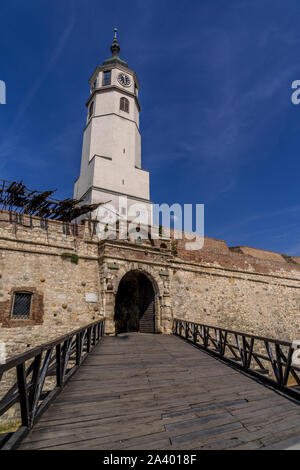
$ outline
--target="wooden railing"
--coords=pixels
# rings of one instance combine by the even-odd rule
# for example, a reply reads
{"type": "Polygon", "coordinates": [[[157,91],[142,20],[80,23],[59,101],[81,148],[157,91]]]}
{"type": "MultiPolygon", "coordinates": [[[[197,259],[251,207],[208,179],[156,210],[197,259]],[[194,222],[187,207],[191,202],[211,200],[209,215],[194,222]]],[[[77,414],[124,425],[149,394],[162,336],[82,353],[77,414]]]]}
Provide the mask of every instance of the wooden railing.
{"type": "Polygon", "coordinates": [[[0,417],[13,407],[20,405],[21,425],[16,431],[3,435],[0,444],[1,449],[14,449],[34,425],[41,415],[62,389],[66,383],[77,370],[102,337],[104,333],[104,319],[85,326],[55,340],[37,347],[17,356],[0,365],[0,389],[6,375],[11,373],[15,378],[14,383],[0,400],[0,417]]]}
{"type": "Polygon", "coordinates": [[[300,366],[294,365],[292,361],[295,350],[292,343],[244,333],[207,325],[178,319],[173,319],[173,333],[178,336],[192,343],[196,346],[216,356],[255,377],[260,379],[292,396],[300,401],[300,366]]]}

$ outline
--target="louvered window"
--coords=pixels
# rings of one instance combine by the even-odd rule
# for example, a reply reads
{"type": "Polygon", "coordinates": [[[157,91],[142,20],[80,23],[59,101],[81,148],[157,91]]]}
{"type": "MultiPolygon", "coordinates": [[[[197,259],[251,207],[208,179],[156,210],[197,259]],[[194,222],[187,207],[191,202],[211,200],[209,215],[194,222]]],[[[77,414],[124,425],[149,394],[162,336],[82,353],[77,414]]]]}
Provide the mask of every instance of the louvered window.
{"type": "Polygon", "coordinates": [[[123,97],[120,100],[120,110],[124,111],[128,113],[129,113],[129,102],[127,98],[123,97]]]}

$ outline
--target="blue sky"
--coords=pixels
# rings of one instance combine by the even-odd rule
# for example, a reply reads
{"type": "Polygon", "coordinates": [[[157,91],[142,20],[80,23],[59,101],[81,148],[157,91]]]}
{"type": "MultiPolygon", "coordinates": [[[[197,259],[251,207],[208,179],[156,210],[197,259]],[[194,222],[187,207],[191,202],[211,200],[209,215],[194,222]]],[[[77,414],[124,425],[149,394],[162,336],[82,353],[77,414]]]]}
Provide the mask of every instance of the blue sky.
{"type": "Polygon", "coordinates": [[[300,197],[299,184],[300,162],[300,107],[291,103],[291,82],[300,78],[300,2],[296,0],[191,0],[187,2],[163,0],[134,1],[70,0],[11,0],[1,3],[0,58],[0,79],[7,83],[7,105],[0,105],[0,179],[21,180],[32,189],[57,189],[57,198],[72,197],[74,179],[79,175],[82,136],[86,115],[85,102],[89,94],[88,79],[96,66],[109,57],[114,25],[119,28],[120,55],[137,74],[140,82],[142,149],[143,167],[151,172],[151,198],[154,202],[205,203],[205,235],[225,239],[229,245],[246,245],[300,256],[300,197]]]}

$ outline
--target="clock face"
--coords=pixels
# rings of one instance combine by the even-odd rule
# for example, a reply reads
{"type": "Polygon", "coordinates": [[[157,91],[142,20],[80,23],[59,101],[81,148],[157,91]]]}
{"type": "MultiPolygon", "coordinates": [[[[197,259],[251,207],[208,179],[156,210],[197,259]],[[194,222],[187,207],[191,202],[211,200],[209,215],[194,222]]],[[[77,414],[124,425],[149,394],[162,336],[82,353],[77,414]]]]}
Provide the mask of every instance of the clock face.
{"type": "Polygon", "coordinates": [[[131,82],[131,80],[129,76],[124,73],[119,73],[117,78],[119,82],[122,86],[126,86],[126,87],[130,86],[131,82]]]}

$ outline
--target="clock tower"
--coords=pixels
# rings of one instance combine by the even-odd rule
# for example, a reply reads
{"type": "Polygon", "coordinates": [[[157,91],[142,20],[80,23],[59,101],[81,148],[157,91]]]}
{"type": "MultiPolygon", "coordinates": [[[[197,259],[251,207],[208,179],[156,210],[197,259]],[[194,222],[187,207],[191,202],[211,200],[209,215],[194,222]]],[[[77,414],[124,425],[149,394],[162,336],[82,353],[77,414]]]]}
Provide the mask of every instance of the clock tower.
{"type": "Polygon", "coordinates": [[[113,41],[111,47],[112,56],[95,69],[89,81],[90,87],[90,95],[86,103],[87,111],[86,124],[84,130],[80,174],[74,185],[74,199],[84,198],[84,203],[104,203],[113,206],[118,216],[127,215],[124,207],[120,214],[119,198],[126,196],[128,209],[134,204],[142,203],[145,208],[151,224],[152,204],[149,199],[149,173],[141,168],[141,138],[139,124],[140,105],[139,100],[139,90],[140,86],[135,72],[129,68],[127,63],[119,57],[120,48],[117,38],[117,30],[115,29],[113,41]]]}

